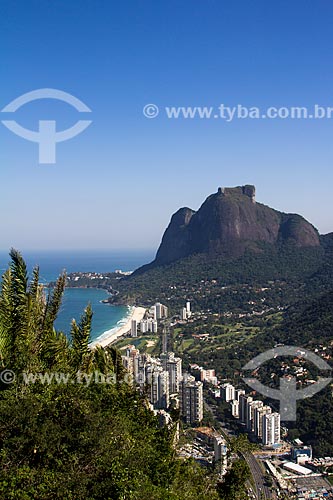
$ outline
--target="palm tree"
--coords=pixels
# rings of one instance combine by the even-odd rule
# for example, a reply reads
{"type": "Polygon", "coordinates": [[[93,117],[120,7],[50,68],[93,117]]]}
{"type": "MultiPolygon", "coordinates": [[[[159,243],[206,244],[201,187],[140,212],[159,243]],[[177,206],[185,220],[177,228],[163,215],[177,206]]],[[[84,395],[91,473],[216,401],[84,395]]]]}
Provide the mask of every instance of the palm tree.
{"type": "Polygon", "coordinates": [[[117,376],[121,377],[123,373],[121,357],[114,348],[101,348],[89,349],[89,342],[93,313],[90,305],[88,305],[79,322],[73,320],[69,340],[64,333],[55,330],[54,324],[60,308],[66,282],[66,273],[60,275],[53,289],[46,296],[44,287],[39,283],[39,267],[34,268],[30,284],[26,264],[20,252],[13,249],[10,252],[11,262],[8,270],[4,273],[0,293],[0,362],[3,367],[9,367],[16,372],[29,371],[40,371],[53,369],[67,369],[75,373],[79,370],[89,373],[94,370],[98,370],[102,373],[116,372],[117,376]]]}
{"type": "Polygon", "coordinates": [[[81,318],[79,324],[73,319],[70,333],[72,338],[71,349],[71,367],[75,372],[81,370],[87,372],[91,371],[94,358],[93,352],[89,348],[89,340],[91,331],[91,327],[93,312],[89,303],[81,318]]]}

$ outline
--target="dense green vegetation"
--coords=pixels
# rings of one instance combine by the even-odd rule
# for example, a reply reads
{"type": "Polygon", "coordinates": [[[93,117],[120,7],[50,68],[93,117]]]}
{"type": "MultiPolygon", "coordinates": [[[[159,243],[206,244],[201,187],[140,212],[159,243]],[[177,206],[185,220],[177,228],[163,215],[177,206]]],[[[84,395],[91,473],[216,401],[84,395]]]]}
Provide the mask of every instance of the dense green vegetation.
{"type": "Polygon", "coordinates": [[[0,351],[3,382],[9,382],[3,374],[15,373],[16,378],[11,384],[2,383],[0,398],[0,498],[4,500],[68,500],[167,499],[174,500],[219,498],[213,483],[193,462],[177,460],[173,446],[173,430],[159,427],[157,420],[147,406],[145,400],[126,383],[119,353],[114,348],[89,350],[88,345],[92,314],[90,307],[86,309],[79,323],[73,322],[70,341],[60,332],[55,332],[53,324],[59,310],[66,277],[60,276],[52,293],[46,298],[39,282],[39,269],[35,269],[29,284],[26,266],[20,254],[12,250],[10,267],[3,277],[0,299],[0,351]],[[54,378],[49,384],[37,377],[35,383],[24,381],[24,374],[64,373],[70,377],[62,384],[54,378]],[[112,376],[113,383],[78,383],[78,373],[112,376]]]}
{"type": "Polygon", "coordinates": [[[321,247],[307,248],[296,248],[291,244],[276,248],[267,244],[260,244],[260,250],[252,251],[248,250],[242,257],[227,259],[222,256],[203,254],[196,254],[168,265],[156,267],[143,272],[139,270],[132,276],[119,280],[116,286],[119,294],[113,297],[114,302],[123,303],[151,304],[158,300],[167,303],[175,313],[187,298],[192,301],[194,308],[218,312],[239,309],[245,311],[247,301],[254,301],[258,298],[257,287],[270,287],[265,297],[269,306],[285,306],[303,299],[309,300],[325,289],[333,279],[333,247],[330,243],[330,239],[326,237],[321,247]]]}
{"type": "Polygon", "coordinates": [[[219,485],[219,493],[221,498],[226,500],[230,499],[237,500],[246,500],[248,497],[245,486],[246,481],[250,479],[251,475],[249,468],[246,462],[241,459],[236,459],[231,468],[226,474],[224,482],[219,485]]]}

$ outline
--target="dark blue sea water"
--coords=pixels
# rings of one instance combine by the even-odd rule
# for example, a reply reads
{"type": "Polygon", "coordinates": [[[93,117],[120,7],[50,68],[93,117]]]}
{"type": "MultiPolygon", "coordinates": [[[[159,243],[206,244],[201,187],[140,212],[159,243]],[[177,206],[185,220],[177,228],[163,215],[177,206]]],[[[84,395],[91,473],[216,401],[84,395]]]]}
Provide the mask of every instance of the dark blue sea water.
{"type": "MultiPolygon", "coordinates": [[[[125,271],[131,271],[153,259],[154,251],[82,251],[78,251],[50,251],[22,252],[28,266],[29,272],[37,263],[40,268],[41,282],[54,281],[62,270],[69,272],[79,271],[84,272],[111,272],[117,269],[125,271]]],[[[69,333],[71,321],[74,317],[78,321],[88,303],[91,303],[94,313],[91,340],[94,340],[106,331],[123,324],[131,310],[127,307],[121,306],[111,306],[100,302],[107,297],[106,291],[94,289],[66,289],[60,312],[55,326],[59,330],[69,333]]],[[[8,252],[0,252],[0,275],[2,275],[9,262],[8,252]]]]}

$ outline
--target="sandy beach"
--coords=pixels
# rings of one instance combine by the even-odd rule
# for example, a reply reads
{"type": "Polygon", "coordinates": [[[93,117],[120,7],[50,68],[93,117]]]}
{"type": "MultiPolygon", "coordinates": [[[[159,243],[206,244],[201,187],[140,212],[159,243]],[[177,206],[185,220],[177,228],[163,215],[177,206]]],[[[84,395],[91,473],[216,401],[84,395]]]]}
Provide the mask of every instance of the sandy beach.
{"type": "Polygon", "coordinates": [[[131,330],[131,321],[135,320],[139,323],[144,316],[146,311],[145,307],[134,307],[132,312],[128,318],[125,324],[118,328],[114,328],[110,330],[105,332],[101,335],[99,339],[93,342],[88,347],[93,348],[97,346],[105,347],[113,343],[119,338],[127,333],[131,330]]]}

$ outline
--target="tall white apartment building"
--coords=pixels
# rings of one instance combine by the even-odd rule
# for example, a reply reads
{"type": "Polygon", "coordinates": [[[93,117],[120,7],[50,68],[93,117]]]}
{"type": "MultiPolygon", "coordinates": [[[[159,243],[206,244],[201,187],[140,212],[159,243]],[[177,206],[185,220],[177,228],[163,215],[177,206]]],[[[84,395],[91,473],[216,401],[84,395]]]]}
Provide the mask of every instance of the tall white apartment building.
{"type": "Polygon", "coordinates": [[[155,305],[151,307],[150,306],[149,312],[153,317],[154,320],[157,320],[157,316],[156,305],[155,305]]]}
{"type": "Polygon", "coordinates": [[[184,321],[187,319],[187,312],[185,307],[184,307],[180,309],[180,319],[184,321]]]}
{"type": "Polygon", "coordinates": [[[169,373],[169,386],[170,394],[174,394],[179,392],[179,386],[182,376],[182,359],[178,357],[177,358],[173,352],[166,353],[162,353],[160,357],[163,369],[169,373]]]}
{"type": "Polygon", "coordinates": [[[141,333],[146,333],[148,332],[157,333],[158,329],[158,325],[157,320],[152,320],[154,319],[151,318],[147,319],[141,320],[140,325],[140,329],[141,333]]]}
{"type": "Polygon", "coordinates": [[[249,402],[247,406],[246,419],[246,429],[251,432],[255,431],[254,430],[254,415],[255,409],[263,407],[263,403],[262,401],[254,400],[256,401],[249,402]]]}
{"type": "Polygon", "coordinates": [[[146,377],[147,367],[149,363],[149,359],[148,359],[147,355],[138,353],[134,356],[133,360],[134,366],[134,378],[136,383],[142,386],[145,385],[146,381],[146,377]]]}
{"type": "Polygon", "coordinates": [[[131,336],[133,337],[137,337],[137,321],[132,319],[131,324],[131,336]]]}
{"type": "Polygon", "coordinates": [[[186,314],[187,318],[190,318],[192,314],[191,309],[191,305],[190,301],[187,301],[186,304],[186,314]]]}
{"type": "Polygon", "coordinates": [[[235,400],[239,401],[239,399],[241,395],[245,395],[245,390],[241,389],[235,389],[235,400]]]}
{"type": "Polygon", "coordinates": [[[232,384],[228,383],[224,384],[223,384],[221,388],[221,395],[222,399],[226,402],[229,402],[235,400],[235,388],[232,384]]]}
{"type": "Polygon", "coordinates": [[[180,319],[182,320],[186,320],[190,318],[191,316],[191,305],[189,301],[187,301],[185,307],[181,308],[180,311],[180,319]]]}
{"type": "Polygon", "coordinates": [[[199,422],[203,419],[203,385],[201,381],[196,381],[194,377],[187,374],[180,383],[180,390],[179,394],[181,415],[187,423],[192,424],[199,422]]]}
{"type": "Polygon", "coordinates": [[[152,333],[157,333],[158,331],[158,324],[156,320],[152,320],[151,323],[151,329],[152,333]]]}
{"type": "Polygon", "coordinates": [[[253,400],[253,398],[252,397],[247,395],[244,393],[239,396],[239,417],[241,422],[245,424],[247,420],[248,404],[252,402],[253,400]]]}
{"type": "Polygon", "coordinates": [[[254,432],[256,436],[258,439],[262,439],[263,431],[263,419],[264,415],[266,415],[271,414],[272,410],[270,406],[267,405],[265,406],[255,408],[254,413],[254,419],[253,417],[254,423],[254,432]]]}
{"type": "Polygon", "coordinates": [[[233,400],[231,403],[231,412],[233,417],[235,418],[239,418],[239,402],[237,400],[233,400]]]}
{"type": "Polygon", "coordinates": [[[156,317],[157,319],[161,319],[163,317],[162,315],[162,311],[163,305],[161,303],[157,303],[155,304],[156,312],[156,317]]]}
{"type": "Polygon", "coordinates": [[[138,350],[133,346],[135,345],[130,345],[126,350],[126,355],[122,355],[122,362],[124,366],[126,369],[130,374],[135,376],[135,368],[137,364],[140,354],[138,350]]]}
{"type": "Polygon", "coordinates": [[[167,409],[169,405],[169,374],[161,368],[154,367],[151,374],[150,393],[150,401],[156,409],[167,409]]]}
{"type": "Polygon", "coordinates": [[[262,443],[267,446],[272,446],[280,443],[280,414],[276,412],[269,414],[263,416],[262,434],[262,443]]]}
{"type": "Polygon", "coordinates": [[[141,320],[140,323],[140,331],[141,333],[145,333],[148,332],[148,324],[146,320],[141,320]]]}
{"type": "Polygon", "coordinates": [[[168,316],[168,307],[167,307],[160,303],[156,303],[155,305],[156,313],[156,319],[160,319],[167,318],[168,316]]]}
{"type": "Polygon", "coordinates": [[[124,367],[130,374],[134,374],[134,365],[133,358],[129,356],[122,355],[122,362],[124,367]]]}

